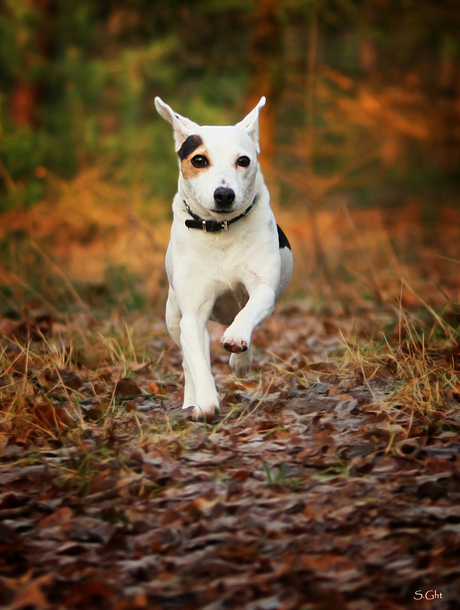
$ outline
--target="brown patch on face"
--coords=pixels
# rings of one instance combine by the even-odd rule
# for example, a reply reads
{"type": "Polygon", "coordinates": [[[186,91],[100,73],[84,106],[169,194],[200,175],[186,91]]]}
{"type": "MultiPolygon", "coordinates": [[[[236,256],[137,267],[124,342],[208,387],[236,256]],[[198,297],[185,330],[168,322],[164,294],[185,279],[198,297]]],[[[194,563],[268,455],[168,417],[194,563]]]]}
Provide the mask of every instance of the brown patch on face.
{"type": "Polygon", "coordinates": [[[210,167],[209,163],[206,167],[196,167],[191,163],[192,158],[198,155],[202,155],[208,159],[208,153],[206,148],[203,144],[197,148],[187,157],[181,160],[181,170],[183,177],[187,180],[191,179],[195,177],[201,172],[205,171],[210,167]]]}
{"type": "Polygon", "coordinates": [[[200,136],[196,134],[192,134],[185,139],[178,151],[178,155],[181,161],[190,156],[197,148],[203,144],[203,140],[200,136]]]}

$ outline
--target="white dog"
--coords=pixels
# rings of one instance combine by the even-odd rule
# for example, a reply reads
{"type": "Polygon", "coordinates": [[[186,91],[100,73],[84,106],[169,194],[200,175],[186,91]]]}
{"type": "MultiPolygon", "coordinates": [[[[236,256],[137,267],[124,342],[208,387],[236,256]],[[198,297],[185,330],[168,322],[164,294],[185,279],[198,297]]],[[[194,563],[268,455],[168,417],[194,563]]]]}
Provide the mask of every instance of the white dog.
{"type": "Polygon", "coordinates": [[[269,203],[269,196],[257,159],[259,148],[259,110],[265,103],[264,97],[246,118],[235,126],[201,126],[178,114],[157,97],[155,102],[158,113],[172,125],[180,164],[178,191],[173,202],[174,217],[166,260],[166,268],[169,281],[169,293],[166,310],[166,325],[173,339],[183,352],[185,383],[183,409],[193,406],[195,419],[212,420],[219,411],[219,400],[210,366],[210,341],[206,325],[210,319],[228,326],[221,340],[223,347],[231,353],[230,366],[237,377],[245,376],[252,363],[251,335],[273,312],[275,300],[284,290],[290,279],[293,261],[289,241],[277,225],[269,203]]]}

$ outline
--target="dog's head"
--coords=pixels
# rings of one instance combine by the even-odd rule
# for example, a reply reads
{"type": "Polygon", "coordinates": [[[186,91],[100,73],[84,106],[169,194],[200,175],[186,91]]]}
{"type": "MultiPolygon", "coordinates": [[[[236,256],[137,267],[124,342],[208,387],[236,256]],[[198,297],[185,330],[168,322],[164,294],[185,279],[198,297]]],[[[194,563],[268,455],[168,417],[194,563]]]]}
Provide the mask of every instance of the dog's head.
{"type": "Polygon", "coordinates": [[[231,215],[251,204],[260,186],[257,182],[258,168],[257,155],[259,151],[259,109],[265,105],[266,100],[263,96],[256,107],[240,122],[234,126],[200,126],[175,112],[157,96],[154,101],[159,114],[171,124],[174,131],[175,147],[179,157],[180,165],[179,191],[190,206],[195,204],[214,215],[231,215]]]}

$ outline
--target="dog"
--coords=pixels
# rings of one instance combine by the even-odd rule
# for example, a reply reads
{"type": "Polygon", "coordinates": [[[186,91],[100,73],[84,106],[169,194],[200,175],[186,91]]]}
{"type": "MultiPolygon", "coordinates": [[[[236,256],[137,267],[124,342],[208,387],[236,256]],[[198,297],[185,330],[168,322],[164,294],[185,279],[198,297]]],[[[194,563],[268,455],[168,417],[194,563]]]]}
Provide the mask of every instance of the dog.
{"type": "Polygon", "coordinates": [[[293,260],[289,241],[276,222],[270,206],[270,197],[258,163],[259,143],[259,112],[266,102],[265,96],[245,118],[234,126],[201,126],[177,113],[157,96],[154,103],[160,115],[171,124],[180,167],[178,189],[173,201],[173,221],[170,241],[166,255],[166,269],[169,282],[169,291],[166,309],[166,324],[171,337],[182,350],[185,382],[183,408],[193,407],[194,419],[211,422],[220,411],[219,399],[211,371],[210,356],[210,340],[206,324],[211,320],[227,326],[221,340],[222,346],[231,353],[230,366],[235,377],[243,377],[252,365],[251,335],[273,312],[276,298],[284,291],[291,277],[293,260]]]}

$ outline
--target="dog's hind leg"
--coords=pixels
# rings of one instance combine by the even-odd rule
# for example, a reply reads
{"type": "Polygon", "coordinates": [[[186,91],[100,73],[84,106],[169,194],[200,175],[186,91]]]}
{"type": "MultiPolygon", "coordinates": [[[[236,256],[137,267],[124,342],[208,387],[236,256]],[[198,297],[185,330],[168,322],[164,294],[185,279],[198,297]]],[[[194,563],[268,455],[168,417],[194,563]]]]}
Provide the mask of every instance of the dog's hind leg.
{"type": "Polygon", "coordinates": [[[250,346],[247,350],[239,353],[232,353],[230,357],[229,364],[234,376],[237,378],[242,378],[246,376],[252,365],[253,360],[251,348],[250,346]]]}
{"type": "MultiPolygon", "coordinates": [[[[174,290],[170,286],[166,308],[166,324],[169,332],[172,338],[179,348],[181,348],[180,335],[180,323],[181,315],[174,290]]],[[[187,408],[191,406],[196,406],[196,397],[194,384],[188,367],[185,358],[183,362],[184,379],[185,383],[184,388],[184,396],[183,409],[187,408]]]]}

